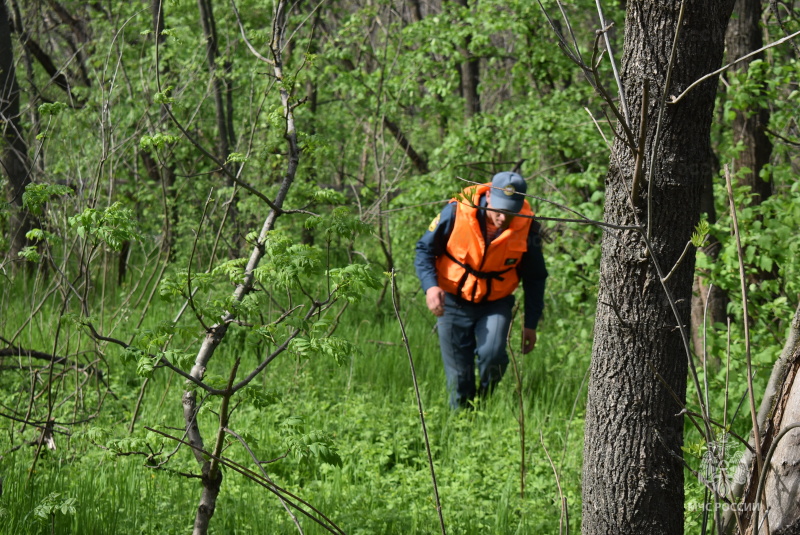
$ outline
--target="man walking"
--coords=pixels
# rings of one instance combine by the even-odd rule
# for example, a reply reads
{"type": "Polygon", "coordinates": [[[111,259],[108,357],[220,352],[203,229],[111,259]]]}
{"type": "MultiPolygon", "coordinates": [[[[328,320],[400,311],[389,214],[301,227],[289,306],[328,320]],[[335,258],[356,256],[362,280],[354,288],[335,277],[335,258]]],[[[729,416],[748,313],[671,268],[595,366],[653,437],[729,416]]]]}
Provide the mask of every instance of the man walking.
{"type": "Polygon", "coordinates": [[[502,172],[495,175],[491,183],[466,188],[460,197],[452,200],[433,221],[416,246],[415,269],[425,292],[428,309],[437,317],[440,346],[452,408],[467,407],[476,396],[475,369],[476,356],[479,374],[478,395],[484,396],[491,392],[502,377],[508,365],[506,343],[514,300],[513,292],[522,280],[525,297],[525,315],[522,353],[530,353],[536,342],[536,329],[543,310],[545,281],[547,273],[541,248],[538,223],[533,220],[533,212],[523,195],[528,186],[518,173],[502,172]]]}

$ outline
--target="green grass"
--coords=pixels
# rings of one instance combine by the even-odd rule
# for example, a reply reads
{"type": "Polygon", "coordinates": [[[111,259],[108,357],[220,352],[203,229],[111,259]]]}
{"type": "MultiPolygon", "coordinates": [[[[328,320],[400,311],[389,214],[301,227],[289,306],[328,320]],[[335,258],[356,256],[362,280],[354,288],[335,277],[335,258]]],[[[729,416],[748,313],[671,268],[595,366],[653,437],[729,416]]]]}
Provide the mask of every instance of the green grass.
{"type": "MultiPolygon", "coordinates": [[[[352,342],[360,350],[341,365],[319,358],[304,360],[287,353],[278,358],[258,380],[263,388],[279,393],[279,401],[260,411],[244,403],[235,410],[230,427],[245,436],[259,459],[277,459],[286,452],[280,425],[289,417],[302,418],[305,432],[316,430],[331,436],[342,460],[341,467],[292,455],[264,466],[275,483],[302,497],[327,515],[347,533],[430,533],[440,531],[430,474],[408,359],[391,303],[384,303],[379,311],[370,303],[348,309],[336,334],[352,342]]],[[[446,528],[451,534],[555,532],[559,526],[560,502],[555,476],[547,459],[542,439],[556,466],[570,509],[571,529],[576,532],[580,510],[580,473],[585,385],[581,388],[589,358],[590,338],[566,348],[550,324],[543,323],[535,352],[520,359],[526,420],[526,497],[520,498],[520,436],[515,381],[512,368],[493,396],[472,412],[449,411],[433,318],[416,302],[409,298],[403,315],[417,372],[446,528]]],[[[75,500],[75,512],[55,513],[55,533],[184,533],[190,530],[201,491],[199,480],[182,477],[174,472],[197,473],[197,465],[184,446],[171,460],[168,471],[145,467],[144,456],[118,456],[103,449],[117,439],[120,449],[172,451],[175,444],[143,430],[145,424],[179,436],[183,421],[181,402],[184,381],[158,369],[148,385],[133,441],[127,437],[127,427],[144,378],[135,375],[135,364],[122,365],[117,351],[108,349],[106,355],[114,398],[108,397],[99,418],[86,425],[71,426],[72,438],[57,436],[58,450],[42,455],[29,478],[34,448],[28,446],[5,455],[0,462],[4,485],[0,533],[50,533],[51,518],[37,518],[34,511],[52,492],[75,500]]],[[[213,533],[297,533],[294,524],[274,495],[234,472],[225,469],[222,490],[211,525],[213,533]]],[[[252,346],[234,341],[217,352],[208,373],[224,375],[237,355],[242,357],[242,369],[250,369],[259,359],[252,346]]],[[[5,403],[24,392],[23,374],[4,377],[5,403]]],[[[231,441],[224,454],[253,469],[253,461],[237,441],[231,441]]],[[[206,412],[201,423],[207,445],[211,445],[215,416],[206,412]]],[[[28,339],[30,344],[44,343],[52,329],[42,323],[28,339]]],[[[328,533],[298,514],[306,534],[328,533]]],[[[162,302],[153,317],[168,317],[174,312],[162,302]]],[[[67,403],[56,418],[63,420],[78,409],[67,403]]],[[[591,334],[591,318],[586,318],[579,329],[591,334]]],[[[61,392],[74,388],[74,381],[66,377],[61,392]]],[[[3,450],[14,446],[4,437],[3,450]]],[[[74,328],[70,335],[77,341],[80,336],[74,328]]],[[[5,332],[14,321],[5,319],[5,332]]],[[[35,438],[30,427],[25,438],[35,438]]]]}

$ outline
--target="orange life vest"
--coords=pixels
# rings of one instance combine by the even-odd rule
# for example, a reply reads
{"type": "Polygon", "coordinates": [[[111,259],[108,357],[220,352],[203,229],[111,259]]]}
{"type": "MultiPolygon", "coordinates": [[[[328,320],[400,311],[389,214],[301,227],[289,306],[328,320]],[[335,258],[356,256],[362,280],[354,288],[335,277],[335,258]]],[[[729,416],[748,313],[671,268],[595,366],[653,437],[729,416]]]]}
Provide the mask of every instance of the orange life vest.
{"type": "Polygon", "coordinates": [[[437,258],[436,263],[439,286],[445,291],[471,302],[494,301],[510,295],[517,287],[519,283],[517,268],[527,247],[528,234],[534,213],[526,200],[519,214],[527,217],[515,217],[509,227],[487,245],[483,236],[477,216],[480,197],[491,189],[491,183],[465,189],[463,193],[465,199],[454,199],[450,202],[457,202],[454,227],[446,247],[446,253],[437,258]]]}

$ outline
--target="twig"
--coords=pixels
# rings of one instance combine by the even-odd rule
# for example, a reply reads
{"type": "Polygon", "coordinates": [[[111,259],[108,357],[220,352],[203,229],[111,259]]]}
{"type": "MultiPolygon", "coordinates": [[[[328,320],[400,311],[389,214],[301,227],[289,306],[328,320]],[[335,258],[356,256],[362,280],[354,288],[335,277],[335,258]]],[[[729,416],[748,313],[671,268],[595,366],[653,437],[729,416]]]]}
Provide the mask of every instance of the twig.
{"type": "Polygon", "coordinates": [[[606,24],[605,19],[600,0],[596,0],[597,11],[599,16],[606,48],[612,68],[613,74],[618,87],[618,91],[620,103],[625,120],[630,125],[630,119],[624,89],[616,64],[608,35],[608,31],[611,26],[606,24]]]}
{"type": "Polygon", "coordinates": [[[259,60],[271,65],[274,65],[274,61],[261,55],[254,47],[248,39],[237,8],[234,0],[231,0],[231,5],[234,13],[243,39],[248,48],[253,55],[259,60]]]}
{"type": "Polygon", "coordinates": [[[649,102],[649,80],[645,78],[643,86],[642,103],[640,115],[639,135],[636,150],[636,157],[631,192],[631,196],[632,208],[635,210],[639,203],[639,199],[641,186],[642,169],[642,165],[645,155],[646,132],[649,102]]]}
{"type": "MultiPolygon", "coordinates": [[[[564,205],[538,196],[526,193],[525,194],[519,193],[521,195],[547,203],[569,212],[573,213],[581,219],[534,216],[528,216],[514,213],[515,217],[530,218],[539,221],[553,221],[573,223],[596,226],[608,229],[642,231],[641,227],[630,225],[617,225],[590,219],[582,214],[564,205]]],[[[456,176],[458,180],[475,185],[482,185],[482,183],[469,180],[456,176]]],[[[480,210],[499,212],[504,212],[503,210],[499,210],[486,207],[474,207],[480,210]]],[[[498,188],[492,187],[492,189],[500,189],[498,188]]]]}
{"type": "Polygon", "coordinates": [[[800,31],[798,31],[781,39],[745,55],[717,70],[707,74],[697,80],[691,84],[677,97],[672,97],[669,104],[674,104],[681,100],[687,93],[706,80],[715,76],[725,71],[731,67],[764,51],[775,46],[779,45],[800,35],[800,31]]]}
{"type": "MultiPolygon", "coordinates": [[[[259,461],[245,440],[239,435],[227,427],[223,429],[223,430],[237,439],[248,453],[258,468],[264,478],[272,484],[272,480],[262,466],[263,462],[259,461]]],[[[292,512],[282,497],[278,494],[278,498],[281,502],[283,506],[292,519],[301,535],[303,535],[303,531],[296,516],[292,512]]]]}
{"type": "Polygon", "coordinates": [[[800,147],[800,142],[798,141],[791,140],[764,126],[764,131],[769,134],[779,139],[785,143],[791,146],[796,147],[800,147]]]}
{"type": "Polygon", "coordinates": [[[547,448],[544,442],[542,431],[540,429],[540,441],[553,472],[559,494],[561,506],[561,513],[559,525],[559,533],[565,535],[569,533],[569,518],[567,504],[567,498],[564,496],[558,473],[547,448]]]}
{"type": "Polygon", "coordinates": [[[193,297],[195,292],[193,292],[191,281],[192,277],[191,272],[198,241],[211,199],[213,188],[211,188],[206,199],[197,231],[195,233],[195,237],[187,266],[187,299],[191,308],[194,313],[196,318],[207,334],[209,332],[209,328],[204,321],[201,314],[195,306],[193,297]]]}
{"type": "Polygon", "coordinates": [[[737,247],[743,310],[743,319],[747,376],[747,386],[753,429],[754,444],[758,475],[763,472],[763,461],[761,447],[761,439],[754,395],[753,377],[749,325],[749,316],[747,296],[747,285],[744,264],[744,258],[733,193],[731,177],[728,166],[724,167],[730,210],[737,247]]]}
{"type": "Polygon", "coordinates": [[[682,263],[686,256],[692,245],[692,241],[688,241],[681,255],[672,268],[668,274],[664,277],[663,283],[667,283],[671,277],[677,270],[682,263]]]}
{"type": "MultiPolygon", "coordinates": [[[[278,486],[232,460],[224,457],[214,457],[212,453],[203,449],[199,449],[200,453],[211,458],[215,458],[220,464],[233,470],[258,484],[269,491],[284,498],[287,503],[330,532],[345,535],[345,532],[319,510],[301,498],[285,489],[278,486]],[[324,522],[307,511],[295,503],[285,498],[285,496],[288,496],[310,509],[324,520],[324,522]]],[[[145,425],[144,429],[158,434],[187,446],[196,450],[196,446],[189,443],[184,440],[145,425]]]]}
{"type": "MultiPolygon", "coordinates": [[[[509,354],[514,371],[516,391],[518,402],[518,420],[520,439],[520,498],[524,499],[526,469],[525,450],[525,424],[524,401],[522,390],[522,375],[521,370],[517,363],[516,354],[510,341],[511,329],[509,329],[507,336],[506,344],[509,349],[509,354]]],[[[512,325],[513,323],[513,318],[519,310],[518,304],[512,313],[512,325]]]]}
{"type": "Polygon", "coordinates": [[[409,361],[412,378],[414,386],[421,423],[432,480],[436,508],[439,518],[442,535],[446,535],[446,531],[445,526],[435,473],[434,465],[424,416],[424,412],[410,346],[397,304],[395,278],[396,274],[393,268],[391,274],[392,300],[396,316],[398,320],[409,361]]]}
{"type": "Polygon", "coordinates": [[[66,357],[59,356],[37,351],[14,346],[0,349],[0,358],[9,357],[20,357],[24,356],[49,361],[55,364],[62,364],[68,368],[74,368],[84,372],[95,373],[102,378],[103,372],[99,369],[88,365],[81,368],[79,363],[71,361],[66,357]]]}
{"type": "MultiPolygon", "coordinates": [[[[213,452],[215,457],[219,457],[223,451],[225,430],[228,426],[230,414],[229,408],[230,400],[234,393],[232,388],[241,360],[241,356],[237,357],[231,370],[226,389],[221,401],[219,412],[219,426],[213,452]]],[[[208,478],[214,482],[217,478],[217,474],[219,463],[216,459],[212,458],[208,472],[208,478]]]]}

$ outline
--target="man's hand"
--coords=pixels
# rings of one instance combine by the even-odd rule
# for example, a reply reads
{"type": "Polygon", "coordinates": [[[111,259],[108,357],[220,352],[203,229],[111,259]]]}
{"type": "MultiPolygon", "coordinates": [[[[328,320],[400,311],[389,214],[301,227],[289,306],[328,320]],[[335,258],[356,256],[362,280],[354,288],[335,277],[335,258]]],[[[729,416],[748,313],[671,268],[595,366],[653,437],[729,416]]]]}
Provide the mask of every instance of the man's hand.
{"type": "Polygon", "coordinates": [[[444,297],[445,293],[439,286],[433,286],[426,291],[426,303],[428,308],[435,316],[439,317],[444,314],[444,297]]]}
{"type": "Polygon", "coordinates": [[[537,340],[537,334],[535,329],[523,328],[523,336],[522,353],[526,354],[533,350],[537,340]]]}

